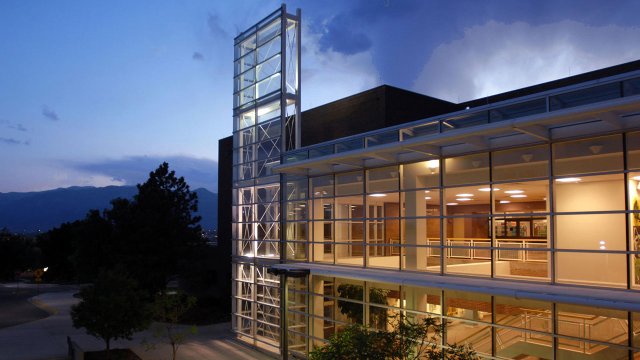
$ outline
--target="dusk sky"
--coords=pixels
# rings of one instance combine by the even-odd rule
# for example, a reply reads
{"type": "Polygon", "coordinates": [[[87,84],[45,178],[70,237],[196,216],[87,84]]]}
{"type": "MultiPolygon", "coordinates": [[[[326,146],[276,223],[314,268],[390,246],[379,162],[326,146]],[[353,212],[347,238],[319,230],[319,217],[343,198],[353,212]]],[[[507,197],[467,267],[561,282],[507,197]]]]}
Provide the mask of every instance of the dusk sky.
{"type": "MultiPolygon", "coordinates": [[[[75,186],[135,185],[160,163],[166,161],[195,188],[204,187],[215,191],[218,140],[232,132],[233,37],[280,6],[280,1],[132,0],[1,0],[0,11],[0,192],[32,191],[75,186]]],[[[300,7],[303,13],[302,56],[302,108],[307,109],[383,84],[387,84],[458,102],[622,63],[640,59],[640,1],[512,1],[401,1],[397,0],[317,1],[286,1],[289,13],[300,7]]]]}

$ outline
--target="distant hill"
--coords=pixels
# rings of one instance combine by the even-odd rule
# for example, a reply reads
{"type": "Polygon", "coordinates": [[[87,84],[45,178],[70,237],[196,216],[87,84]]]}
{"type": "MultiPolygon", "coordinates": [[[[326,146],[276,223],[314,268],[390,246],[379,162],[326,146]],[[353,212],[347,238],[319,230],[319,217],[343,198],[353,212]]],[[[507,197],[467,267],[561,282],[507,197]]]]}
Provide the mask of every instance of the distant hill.
{"type": "MultiPolygon", "coordinates": [[[[100,188],[92,187],[73,187],[37,192],[15,193],[0,193],[0,228],[7,228],[15,232],[30,233],[49,230],[65,222],[74,221],[84,218],[88,211],[92,209],[102,210],[110,207],[110,200],[117,198],[132,198],[137,192],[136,186],[109,186],[100,188]]],[[[204,229],[217,229],[217,195],[203,188],[195,190],[198,196],[199,212],[196,214],[202,217],[201,224],[204,229]]]]}

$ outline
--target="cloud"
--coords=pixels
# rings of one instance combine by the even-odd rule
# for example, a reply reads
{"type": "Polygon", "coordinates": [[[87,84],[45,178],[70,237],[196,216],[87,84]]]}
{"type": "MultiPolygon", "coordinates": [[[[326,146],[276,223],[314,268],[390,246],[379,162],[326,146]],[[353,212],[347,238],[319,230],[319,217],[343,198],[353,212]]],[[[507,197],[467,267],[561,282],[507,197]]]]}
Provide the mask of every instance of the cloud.
{"type": "Polygon", "coordinates": [[[310,30],[310,28],[303,25],[302,36],[304,40],[302,46],[302,81],[303,85],[302,92],[302,108],[306,109],[324,104],[371,88],[380,84],[380,78],[377,70],[373,63],[371,50],[360,52],[356,54],[346,54],[330,49],[323,49],[320,44],[321,34],[310,30]]]}
{"type": "Polygon", "coordinates": [[[111,159],[87,163],[72,164],[73,169],[75,170],[97,175],[116,181],[123,185],[133,185],[144,182],[148,177],[149,173],[157,168],[161,163],[165,161],[169,163],[170,169],[175,171],[177,176],[183,176],[192,189],[202,188],[206,188],[213,191],[217,190],[217,163],[215,160],[185,156],[132,156],[119,159],[111,159]]]}
{"type": "Polygon", "coordinates": [[[319,40],[320,50],[325,51],[330,50],[347,55],[352,55],[369,50],[372,46],[372,42],[364,32],[358,31],[350,16],[344,13],[336,16],[329,20],[324,27],[324,33],[319,40]]]}
{"type": "Polygon", "coordinates": [[[521,22],[508,24],[492,21],[465,30],[463,38],[439,46],[433,52],[414,83],[413,90],[450,101],[459,102],[481,97],[540,83],[634,60],[640,57],[640,27],[600,26],[590,26],[574,21],[566,20],[558,22],[534,26],[521,22]]]}
{"type": "Polygon", "coordinates": [[[57,121],[59,120],[59,116],[58,115],[54,110],[49,108],[48,106],[44,105],[42,108],[42,115],[46,117],[48,119],[53,121],[57,121]]]}
{"type": "Polygon", "coordinates": [[[209,13],[208,16],[207,21],[207,25],[210,32],[213,36],[224,38],[228,38],[229,34],[225,31],[221,25],[221,23],[218,15],[216,14],[209,13]]]}
{"type": "Polygon", "coordinates": [[[14,138],[10,138],[0,137],[0,142],[10,145],[18,145],[23,144],[23,142],[14,138]]]}
{"type": "Polygon", "coordinates": [[[192,59],[198,61],[204,61],[205,58],[203,54],[199,52],[194,52],[192,55],[192,59]]]}
{"type": "Polygon", "coordinates": [[[8,125],[9,128],[24,132],[27,132],[28,130],[27,128],[22,125],[23,124],[18,123],[18,124],[13,125],[8,125]]]}

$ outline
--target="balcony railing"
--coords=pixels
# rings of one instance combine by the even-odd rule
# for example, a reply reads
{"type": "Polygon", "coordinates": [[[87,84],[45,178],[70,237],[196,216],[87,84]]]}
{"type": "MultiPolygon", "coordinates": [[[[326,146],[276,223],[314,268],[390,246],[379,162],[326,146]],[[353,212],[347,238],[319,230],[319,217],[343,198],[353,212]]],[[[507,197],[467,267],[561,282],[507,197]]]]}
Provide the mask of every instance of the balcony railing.
{"type": "Polygon", "coordinates": [[[281,162],[290,163],[360,149],[371,148],[389,143],[400,142],[422,136],[448,132],[453,130],[514,119],[537,114],[548,113],[564,109],[640,94],[640,77],[635,73],[622,79],[618,78],[605,83],[601,81],[549,91],[540,94],[528,96],[518,99],[461,111],[451,114],[416,121],[406,124],[385,128],[321,143],[285,153],[281,162]]]}

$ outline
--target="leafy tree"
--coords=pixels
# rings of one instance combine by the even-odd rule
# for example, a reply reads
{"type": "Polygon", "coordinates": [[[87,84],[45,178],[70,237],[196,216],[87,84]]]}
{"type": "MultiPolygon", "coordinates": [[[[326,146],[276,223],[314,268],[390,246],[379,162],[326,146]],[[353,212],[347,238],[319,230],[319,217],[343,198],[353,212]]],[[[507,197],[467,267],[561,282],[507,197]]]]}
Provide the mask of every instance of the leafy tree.
{"type": "Polygon", "coordinates": [[[0,280],[13,280],[16,271],[22,271],[28,268],[32,268],[38,265],[38,250],[33,240],[29,238],[16,234],[10,233],[8,229],[4,228],[0,230],[0,280]]]}
{"type": "Polygon", "coordinates": [[[186,342],[188,336],[197,332],[196,326],[186,327],[179,325],[185,314],[196,304],[196,298],[181,292],[173,293],[164,292],[156,296],[154,303],[154,315],[156,320],[160,322],[153,325],[153,333],[154,337],[164,340],[170,344],[172,349],[172,359],[176,360],[177,353],[180,346],[186,342]]]}
{"type": "Polygon", "coordinates": [[[132,201],[121,199],[112,202],[113,208],[105,212],[106,219],[113,225],[112,241],[119,259],[151,297],[164,288],[168,277],[180,271],[179,265],[181,259],[190,258],[199,246],[204,246],[205,242],[201,235],[201,229],[199,225],[200,217],[191,215],[197,210],[197,196],[195,192],[191,192],[183,177],[177,177],[166,162],[149,174],[149,179],[144,183],[138,185],[138,193],[132,201]]]}
{"type": "Polygon", "coordinates": [[[150,320],[150,311],[144,300],[144,294],[138,288],[136,282],[127,276],[123,269],[118,269],[111,271],[101,272],[94,284],[80,290],[81,302],[71,308],[71,315],[74,327],[79,328],[84,327],[88,334],[105,341],[106,349],[109,357],[110,345],[111,341],[122,338],[131,340],[133,334],[148,327],[150,320]]]}
{"type": "Polygon", "coordinates": [[[375,360],[395,359],[400,360],[416,360],[420,359],[437,360],[445,359],[458,360],[473,360],[478,359],[476,352],[468,345],[448,344],[444,347],[439,346],[442,333],[442,327],[436,319],[429,317],[418,319],[411,319],[402,315],[394,316],[391,322],[393,330],[389,331],[385,330],[375,331],[358,324],[350,325],[330,338],[328,344],[322,347],[315,348],[310,354],[311,360],[327,360],[331,359],[354,360],[364,359],[375,360]]]}
{"type": "MultiPolygon", "coordinates": [[[[342,314],[347,316],[352,322],[359,324],[363,324],[363,308],[361,304],[342,300],[338,300],[338,306],[342,314]]],[[[353,300],[363,301],[363,295],[364,293],[362,285],[348,284],[340,284],[337,289],[340,298],[352,299],[353,300]]],[[[373,303],[382,304],[386,304],[387,296],[390,290],[375,288],[369,288],[369,301],[373,303]]],[[[387,315],[386,311],[374,311],[376,310],[370,312],[369,318],[372,324],[374,324],[376,328],[380,328],[380,324],[386,324],[387,320],[387,315]]]]}

